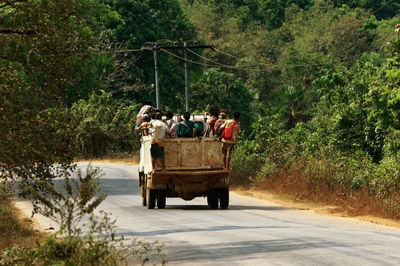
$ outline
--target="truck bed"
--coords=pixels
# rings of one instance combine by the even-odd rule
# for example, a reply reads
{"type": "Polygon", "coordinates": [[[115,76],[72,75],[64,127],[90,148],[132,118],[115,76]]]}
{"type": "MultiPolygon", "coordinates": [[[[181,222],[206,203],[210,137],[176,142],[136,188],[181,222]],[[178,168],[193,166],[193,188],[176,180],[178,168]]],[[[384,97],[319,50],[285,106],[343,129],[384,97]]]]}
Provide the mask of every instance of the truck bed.
{"type": "MultiPolygon", "coordinates": [[[[163,143],[165,156],[165,170],[169,172],[186,171],[184,170],[196,171],[223,170],[223,161],[221,149],[221,143],[218,139],[212,138],[175,138],[173,139],[164,139],[163,143]]],[[[153,172],[150,149],[151,147],[151,136],[145,136],[142,140],[142,148],[141,165],[143,163],[144,173],[148,173],[153,172]]],[[[155,170],[161,170],[161,164],[156,164],[155,170]]]]}

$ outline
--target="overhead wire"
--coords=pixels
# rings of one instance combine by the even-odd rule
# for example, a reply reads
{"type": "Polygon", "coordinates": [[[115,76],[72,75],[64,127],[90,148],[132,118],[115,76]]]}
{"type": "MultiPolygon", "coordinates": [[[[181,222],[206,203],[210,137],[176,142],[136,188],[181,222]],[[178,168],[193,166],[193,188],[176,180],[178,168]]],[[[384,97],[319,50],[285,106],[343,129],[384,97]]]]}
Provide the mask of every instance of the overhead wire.
{"type": "Polygon", "coordinates": [[[243,70],[253,70],[254,68],[253,69],[236,67],[234,66],[225,65],[221,64],[222,65],[218,65],[212,64],[214,65],[202,63],[188,59],[186,59],[165,49],[163,49],[161,48],[160,50],[166,53],[183,61],[189,62],[192,63],[199,65],[210,67],[228,68],[230,69],[243,70]]]}
{"type": "MultiPolygon", "coordinates": [[[[193,53],[197,55],[201,58],[210,62],[213,62],[214,64],[201,63],[199,62],[187,59],[168,51],[164,49],[160,49],[163,51],[183,61],[185,61],[199,65],[202,65],[208,67],[216,67],[233,69],[246,71],[248,70],[252,70],[257,69],[256,67],[249,68],[243,67],[231,66],[220,63],[200,55],[199,54],[192,51],[193,53]]],[[[267,71],[277,70],[285,68],[286,69],[294,68],[298,67],[317,66],[329,65],[329,63],[316,63],[314,64],[296,64],[292,65],[280,66],[276,64],[271,64],[266,66],[269,68],[265,67],[258,66],[258,68],[258,69],[267,71]]],[[[352,59],[363,54],[365,52],[361,52],[341,59],[342,62],[347,60],[352,59]]],[[[370,51],[373,52],[379,50],[378,48],[374,49],[370,51]]],[[[185,48],[189,51],[191,51],[192,50],[185,48]]],[[[242,59],[240,58],[238,57],[238,59],[242,59]]]]}
{"type": "Polygon", "coordinates": [[[372,14],[374,14],[382,9],[386,6],[394,1],[395,0],[389,0],[388,2],[383,5],[372,12],[372,14]]]}
{"type": "Polygon", "coordinates": [[[183,61],[189,62],[194,64],[210,67],[218,67],[218,65],[215,65],[207,64],[195,61],[188,59],[186,59],[165,49],[161,48],[160,50],[174,57],[183,61]]]}
{"type": "MultiPolygon", "coordinates": [[[[202,59],[210,62],[222,66],[220,67],[233,68],[241,68],[245,67],[246,68],[256,68],[260,65],[254,65],[238,66],[229,66],[215,61],[211,59],[205,57],[199,54],[188,48],[186,48],[186,50],[194,54],[200,58],[202,59]]],[[[272,66],[271,64],[270,66],[272,66]]]]}

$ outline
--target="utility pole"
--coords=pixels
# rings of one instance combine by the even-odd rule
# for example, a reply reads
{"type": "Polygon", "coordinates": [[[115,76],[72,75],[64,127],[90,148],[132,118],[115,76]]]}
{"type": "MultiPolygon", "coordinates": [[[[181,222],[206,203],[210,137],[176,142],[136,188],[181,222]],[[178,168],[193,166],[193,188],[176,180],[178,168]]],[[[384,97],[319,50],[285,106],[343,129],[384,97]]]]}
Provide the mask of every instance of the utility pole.
{"type": "Polygon", "coordinates": [[[156,94],[156,106],[158,110],[160,107],[160,98],[159,91],[158,74],[158,57],[157,59],[158,45],[156,44],[154,44],[153,48],[154,66],[155,72],[155,76],[156,94]]]}
{"type": "Polygon", "coordinates": [[[188,43],[184,42],[184,57],[185,61],[184,62],[185,80],[185,96],[186,112],[189,112],[189,96],[188,79],[188,74],[187,57],[187,49],[186,51],[187,44],[188,43]]]}
{"type": "Polygon", "coordinates": [[[187,42],[183,42],[183,46],[160,46],[157,44],[155,44],[151,47],[144,47],[141,49],[146,50],[151,50],[153,51],[154,63],[155,74],[156,94],[156,99],[157,109],[161,108],[160,107],[160,92],[158,78],[158,63],[157,61],[158,51],[163,49],[166,50],[176,50],[183,49],[184,53],[184,59],[185,81],[185,97],[186,111],[189,111],[189,85],[188,68],[187,49],[213,49],[213,46],[205,45],[199,45],[187,46],[187,42]]]}

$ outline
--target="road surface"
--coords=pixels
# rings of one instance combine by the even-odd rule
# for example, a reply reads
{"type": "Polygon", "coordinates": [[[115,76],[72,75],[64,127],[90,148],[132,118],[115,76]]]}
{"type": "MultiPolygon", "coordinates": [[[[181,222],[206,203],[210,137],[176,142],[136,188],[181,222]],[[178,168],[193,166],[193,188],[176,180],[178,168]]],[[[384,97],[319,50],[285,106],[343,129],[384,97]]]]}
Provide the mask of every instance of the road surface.
{"type": "MultiPolygon", "coordinates": [[[[265,200],[260,200],[231,193],[230,206],[228,210],[212,210],[208,208],[205,198],[197,198],[191,201],[186,201],[179,199],[167,199],[167,208],[162,210],[149,210],[142,206],[138,184],[137,167],[131,165],[96,163],[92,165],[101,168],[105,174],[101,180],[101,189],[109,195],[99,208],[112,213],[117,219],[117,235],[134,236],[152,241],[156,240],[165,244],[164,250],[167,256],[168,264],[187,265],[400,265],[400,230],[393,228],[372,224],[349,218],[319,216],[285,208],[265,200]]],[[[80,167],[85,168],[87,163],[79,163],[80,167]]]]}

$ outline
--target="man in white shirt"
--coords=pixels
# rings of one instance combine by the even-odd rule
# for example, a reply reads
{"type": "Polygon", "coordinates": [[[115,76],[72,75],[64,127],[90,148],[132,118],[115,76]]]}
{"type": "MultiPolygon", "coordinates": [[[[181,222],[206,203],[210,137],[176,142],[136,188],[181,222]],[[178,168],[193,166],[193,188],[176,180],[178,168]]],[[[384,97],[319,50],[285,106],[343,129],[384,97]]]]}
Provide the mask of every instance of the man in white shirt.
{"type": "Polygon", "coordinates": [[[155,113],[155,119],[151,121],[151,133],[153,138],[151,148],[151,152],[153,167],[154,170],[155,168],[155,160],[160,160],[162,165],[163,170],[165,169],[164,150],[163,144],[163,140],[165,137],[166,133],[170,135],[170,131],[167,127],[165,123],[161,121],[162,117],[162,116],[161,112],[157,110],[155,113]]]}
{"type": "MultiPolygon", "coordinates": [[[[171,111],[167,111],[166,116],[167,120],[166,123],[168,128],[170,132],[169,137],[172,138],[177,138],[177,131],[179,123],[171,118],[173,118],[173,113],[171,111]]],[[[168,139],[168,134],[167,137],[168,139]]]]}

